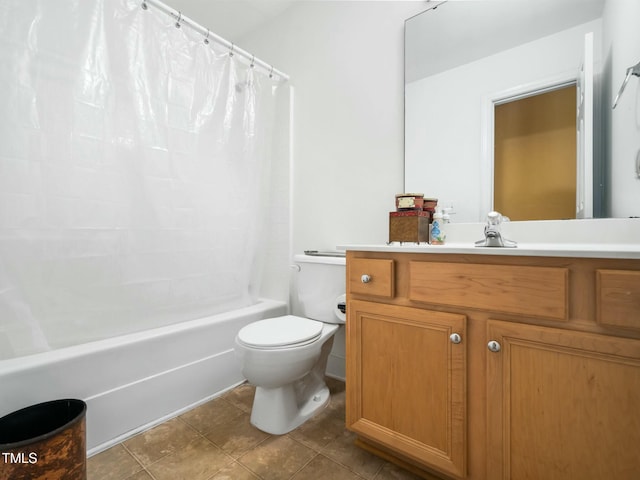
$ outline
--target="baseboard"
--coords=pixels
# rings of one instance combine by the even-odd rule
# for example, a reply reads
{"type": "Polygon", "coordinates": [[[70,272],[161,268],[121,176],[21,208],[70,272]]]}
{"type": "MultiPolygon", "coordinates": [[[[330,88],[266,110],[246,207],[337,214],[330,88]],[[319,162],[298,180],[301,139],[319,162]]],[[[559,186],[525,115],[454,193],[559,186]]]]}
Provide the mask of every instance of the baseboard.
{"type": "Polygon", "coordinates": [[[345,381],[346,377],[346,362],[345,358],[338,356],[333,355],[329,355],[327,363],[326,375],[330,377],[345,381]]]}

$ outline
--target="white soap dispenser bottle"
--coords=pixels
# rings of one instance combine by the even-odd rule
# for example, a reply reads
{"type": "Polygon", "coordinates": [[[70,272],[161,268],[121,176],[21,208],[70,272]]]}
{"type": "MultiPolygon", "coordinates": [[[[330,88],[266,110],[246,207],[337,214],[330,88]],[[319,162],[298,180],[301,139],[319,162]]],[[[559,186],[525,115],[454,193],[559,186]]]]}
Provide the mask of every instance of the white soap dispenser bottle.
{"type": "Polygon", "coordinates": [[[443,219],[443,214],[441,210],[437,209],[433,216],[430,233],[430,243],[433,245],[441,245],[445,244],[446,237],[445,226],[443,219]]]}

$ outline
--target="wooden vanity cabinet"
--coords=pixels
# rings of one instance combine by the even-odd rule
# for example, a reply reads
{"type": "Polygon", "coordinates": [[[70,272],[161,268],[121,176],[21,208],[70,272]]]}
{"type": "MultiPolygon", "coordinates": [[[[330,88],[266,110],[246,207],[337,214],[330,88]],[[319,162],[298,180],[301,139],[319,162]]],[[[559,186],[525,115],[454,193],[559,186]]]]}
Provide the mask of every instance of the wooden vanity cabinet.
{"type": "Polygon", "coordinates": [[[500,346],[500,351],[488,354],[487,367],[487,456],[487,479],[496,480],[519,479],[565,479],[598,480],[605,478],[631,480],[640,478],[640,340],[508,322],[489,320],[488,337],[500,346]]]}
{"type": "Polygon", "coordinates": [[[515,480],[520,479],[561,480],[640,479],[640,348],[640,260],[399,253],[347,251],[347,427],[358,434],[358,444],[429,479],[515,480]]]}
{"type": "Polygon", "coordinates": [[[349,339],[348,372],[349,391],[347,421],[350,429],[419,463],[426,463],[455,476],[464,476],[466,436],[466,372],[465,335],[466,317],[462,315],[362,301],[353,300],[348,303],[349,321],[347,326],[349,339]]]}

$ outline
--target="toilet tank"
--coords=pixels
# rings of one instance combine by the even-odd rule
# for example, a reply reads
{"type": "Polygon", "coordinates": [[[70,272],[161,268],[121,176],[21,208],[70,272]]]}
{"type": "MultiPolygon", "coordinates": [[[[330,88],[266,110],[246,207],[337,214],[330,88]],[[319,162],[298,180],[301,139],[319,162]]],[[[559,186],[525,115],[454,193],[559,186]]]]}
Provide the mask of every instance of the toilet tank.
{"type": "Polygon", "coordinates": [[[292,289],[292,314],[328,323],[339,324],[345,323],[344,317],[337,307],[338,302],[344,302],[346,290],[346,259],[342,257],[300,254],[294,256],[295,267],[292,289]]]}

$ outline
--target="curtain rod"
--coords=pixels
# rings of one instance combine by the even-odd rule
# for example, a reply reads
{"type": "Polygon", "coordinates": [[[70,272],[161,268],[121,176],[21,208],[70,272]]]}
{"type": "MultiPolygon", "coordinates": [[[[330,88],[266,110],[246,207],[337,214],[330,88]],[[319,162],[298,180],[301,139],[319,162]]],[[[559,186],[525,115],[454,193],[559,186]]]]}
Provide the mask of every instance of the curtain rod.
{"type": "Polygon", "coordinates": [[[186,25],[202,35],[204,42],[214,41],[229,49],[230,54],[237,54],[245,58],[250,61],[252,65],[256,65],[261,67],[268,72],[270,76],[277,76],[286,81],[290,80],[288,75],[276,69],[271,65],[259,59],[242,49],[238,47],[233,43],[219,36],[188,17],[181,14],[181,12],[174,10],[159,0],[143,0],[140,6],[144,9],[148,9],[147,4],[152,6],[176,19],[176,26],[181,25],[186,25]]]}

